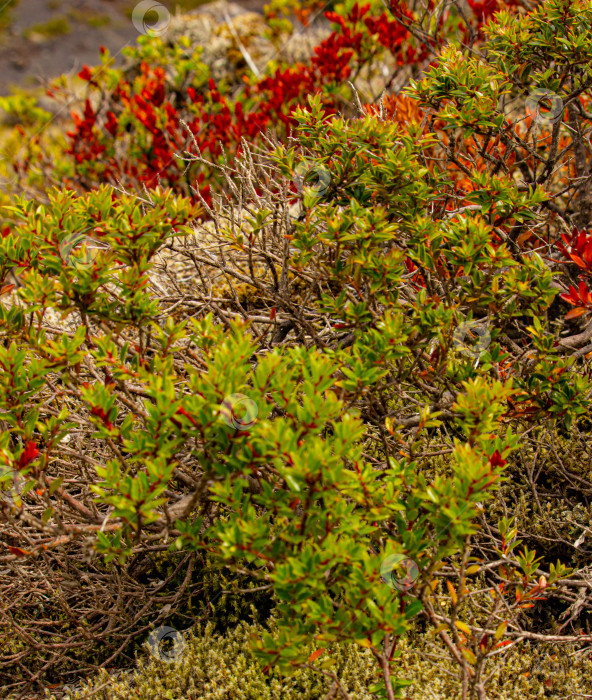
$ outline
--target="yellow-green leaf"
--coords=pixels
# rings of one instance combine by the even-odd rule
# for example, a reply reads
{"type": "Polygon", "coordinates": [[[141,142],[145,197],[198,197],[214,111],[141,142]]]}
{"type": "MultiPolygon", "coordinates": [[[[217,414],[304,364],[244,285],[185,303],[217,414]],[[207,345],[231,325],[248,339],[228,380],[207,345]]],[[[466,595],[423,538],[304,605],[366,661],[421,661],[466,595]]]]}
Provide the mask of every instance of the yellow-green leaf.
{"type": "Polygon", "coordinates": [[[474,653],[469,649],[465,648],[461,649],[463,655],[468,662],[473,665],[476,665],[477,661],[477,660],[474,653]]]}
{"type": "Polygon", "coordinates": [[[498,626],[494,635],[494,637],[495,641],[499,641],[503,635],[504,635],[508,625],[508,621],[504,621],[498,626]]]}
{"type": "Polygon", "coordinates": [[[471,630],[467,624],[461,621],[456,620],[454,624],[460,630],[466,634],[471,635],[471,630]]]}

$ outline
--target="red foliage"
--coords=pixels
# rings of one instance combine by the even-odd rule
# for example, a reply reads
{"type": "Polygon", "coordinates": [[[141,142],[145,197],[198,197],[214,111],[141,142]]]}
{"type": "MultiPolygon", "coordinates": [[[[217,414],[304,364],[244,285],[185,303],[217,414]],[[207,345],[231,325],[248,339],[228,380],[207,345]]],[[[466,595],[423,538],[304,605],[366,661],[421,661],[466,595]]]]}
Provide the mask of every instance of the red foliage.
{"type": "Polygon", "coordinates": [[[35,442],[29,440],[26,445],[24,450],[20,456],[18,463],[18,467],[19,469],[23,468],[36,459],[40,452],[35,442]]]}
{"type": "Polygon", "coordinates": [[[570,286],[568,294],[562,294],[560,295],[563,300],[575,306],[575,308],[567,313],[565,318],[567,319],[576,318],[582,315],[592,308],[592,295],[588,289],[584,281],[580,280],[577,291],[573,286],[570,286]]]}
{"type": "Polygon", "coordinates": [[[582,272],[579,278],[578,289],[570,285],[569,292],[559,295],[563,300],[575,307],[566,314],[565,319],[577,318],[592,309],[592,294],[582,276],[592,275],[592,235],[574,228],[570,236],[563,234],[560,241],[555,242],[556,247],[567,260],[575,263],[582,272]]]}
{"type": "MultiPolygon", "coordinates": [[[[96,129],[97,119],[97,114],[93,109],[88,99],[86,99],[85,106],[82,117],[75,112],[72,112],[72,116],[75,126],[75,130],[66,134],[71,138],[76,140],[76,144],[79,148],[75,151],[71,149],[68,152],[74,155],[78,163],[98,157],[105,151],[106,147],[97,142],[96,137],[98,133],[96,129]]],[[[80,75],[85,72],[83,70],[80,75]]]]}
{"type": "Polygon", "coordinates": [[[497,449],[489,459],[489,462],[492,467],[502,467],[506,465],[506,460],[502,458],[500,453],[497,449]]]}
{"type": "Polygon", "coordinates": [[[481,24],[487,21],[491,15],[499,9],[497,0],[467,0],[470,7],[479,23],[481,24]]]}
{"type": "Polygon", "coordinates": [[[519,0],[467,0],[468,4],[477,20],[479,28],[490,19],[495,12],[510,7],[518,7],[520,4],[519,0]]]}
{"type": "Polygon", "coordinates": [[[588,272],[592,272],[592,235],[591,235],[574,227],[571,238],[564,234],[562,236],[563,243],[557,242],[557,247],[565,257],[573,262],[580,268],[588,272]]]}
{"type": "Polygon", "coordinates": [[[91,415],[94,415],[100,418],[106,428],[110,430],[113,428],[113,425],[108,418],[108,416],[103,408],[94,406],[91,410],[91,415]]]}
{"type": "MultiPolygon", "coordinates": [[[[410,35],[398,20],[389,19],[386,12],[377,17],[369,15],[370,5],[356,5],[346,17],[330,11],[325,16],[338,26],[314,51],[310,63],[281,69],[253,84],[247,84],[243,95],[232,101],[221,93],[213,80],[199,92],[190,86],[181,100],[169,101],[165,70],[143,62],[140,67],[140,75],[133,84],[122,78],[113,91],[105,108],[95,111],[87,99],[82,115],[73,114],[74,128],[68,135],[70,142],[68,153],[74,157],[76,163],[100,171],[100,179],[110,181],[131,179],[149,187],[161,184],[176,187],[185,175],[185,163],[180,163],[176,154],[201,154],[215,161],[226,150],[232,155],[239,153],[242,139],[254,140],[268,128],[281,124],[289,132],[293,124],[291,113],[294,107],[305,102],[307,96],[322,91],[326,85],[342,83],[350,77],[352,70],[371,60],[375,52],[376,40],[394,54],[399,51],[398,64],[422,60],[428,54],[424,48],[419,53],[411,46],[404,46],[410,35]],[[129,153],[127,158],[116,155],[115,140],[123,138],[136,124],[146,132],[135,143],[142,152],[129,153]],[[179,124],[182,119],[187,125],[187,129],[179,124]]],[[[329,92],[324,92],[326,114],[336,113],[340,102],[329,92]]],[[[85,65],[78,76],[96,88],[96,72],[85,65]]],[[[195,176],[202,195],[209,201],[209,186],[203,186],[204,177],[195,176]]],[[[410,15],[406,7],[399,7],[401,14],[410,15]]]]}

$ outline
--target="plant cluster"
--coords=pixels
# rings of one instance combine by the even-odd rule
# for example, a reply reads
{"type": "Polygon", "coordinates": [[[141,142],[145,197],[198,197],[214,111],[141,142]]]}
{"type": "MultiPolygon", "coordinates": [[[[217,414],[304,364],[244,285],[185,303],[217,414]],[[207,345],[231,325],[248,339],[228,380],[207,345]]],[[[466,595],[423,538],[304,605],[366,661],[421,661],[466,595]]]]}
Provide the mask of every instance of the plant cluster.
{"type": "MultiPolygon", "coordinates": [[[[535,8],[491,2],[447,5],[428,3],[336,5],[327,14],[335,29],[313,52],[309,65],[271,66],[267,76],[248,75],[241,89],[216,84],[189,43],[144,39],[118,70],[104,52],[102,66],[81,71],[89,91],[55,157],[37,136],[26,159],[14,163],[23,192],[6,205],[0,245],[0,434],[2,578],[0,678],[11,693],[31,693],[96,669],[129,663],[148,633],[170,625],[185,630],[209,618],[223,637],[191,641],[197,659],[227,634],[245,635],[251,602],[256,611],[249,671],[255,692],[350,698],[424,697],[416,686],[432,663],[448,684],[429,675],[435,697],[496,698],[502,673],[524,646],[535,659],[568,647],[582,673],[575,682],[585,692],[591,613],[589,419],[590,396],[592,224],[588,101],[592,82],[592,3],[546,0],[535,8]],[[354,683],[352,665],[363,670],[363,682],[354,683]]],[[[164,691],[207,698],[214,680],[185,671],[136,682],[147,698],[164,691]]],[[[316,5],[274,2],[267,10],[271,40],[292,32],[290,13],[309,23],[316,5]]],[[[566,678],[549,673],[529,686],[541,697],[564,692],[566,678]]],[[[3,104],[26,113],[32,105],[14,98],[3,104]]],[[[220,691],[232,695],[236,678],[220,691]]]]}
{"type": "Polygon", "coordinates": [[[164,38],[143,36],[136,47],[123,50],[128,65],[119,69],[113,67],[113,58],[103,48],[100,67],[84,67],[78,76],[87,85],[84,99],[63,81],[49,91],[51,97],[67,106],[79,104],[73,111],[74,128],[67,131],[67,141],[57,164],[50,148],[36,149],[40,137],[34,136],[30,145],[20,149],[12,165],[20,179],[33,178],[41,170],[43,186],[65,183],[76,189],[88,190],[101,181],[133,187],[170,186],[193,199],[196,188],[207,200],[211,188],[216,185],[216,171],[203,166],[197,171],[189,165],[198,153],[217,165],[241,152],[242,139],[258,143],[267,129],[273,128],[279,138],[295,125],[291,114],[294,108],[305,103],[307,95],[321,93],[325,114],[355,113],[348,105],[355,98],[350,85],[373,102],[385,91],[404,84],[410,73],[425,65],[448,36],[468,34],[474,42],[481,20],[460,15],[456,3],[431,27],[428,14],[436,9],[433,0],[429,1],[416,22],[411,6],[398,5],[391,16],[378,0],[365,4],[350,2],[324,14],[334,28],[313,51],[308,63],[282,63],[281,47],[292,30],[291,22],[273,20],[287,8],[273,3],[269,9],[270,38],[277,47],[277,60],[270,61],[263,75],[230,76],[219,85],[212,80],[211,68],[201,60],[202,48],[181,37],[172,46],[164,38]]]}

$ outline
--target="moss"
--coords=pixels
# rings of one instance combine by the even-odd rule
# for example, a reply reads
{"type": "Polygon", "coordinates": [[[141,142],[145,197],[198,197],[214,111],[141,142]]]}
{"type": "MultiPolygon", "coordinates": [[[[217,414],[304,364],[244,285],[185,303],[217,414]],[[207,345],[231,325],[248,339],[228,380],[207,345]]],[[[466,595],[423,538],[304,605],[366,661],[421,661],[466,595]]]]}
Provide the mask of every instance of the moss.
{"type": "Polygon", "coordinates": [[[71,19],[87,25],[94,28],[100,28],[109,25],[111,21],[110,17],[106,14],[91,12],[93,11],[83,10],[74,8],[69,10],[68,14],[71,19]]]}
{"type": "MultiPolygon", "coordinates": [[[[315,700],[326,695],[334,681],[309,669],[298,670],[290,677],[282,676],[274,669],[265,674],[250,650],[251,638],[263,631],[260,626],[241,623],[225,635],[216,635],[211,624],[186,636],[185,645],[175,659],[169,663],[148,656],[139,661],[137,670],[126,678],[117,680],[103,671],[97,679],[67,696],[72,699],[81,698],[90,691],[104,685],[94,696],[97,700],[158,700],[165,698],[212,700],[291,700],[315,700]]],[[[353,700],[369,700],[373,697],[367,688],[373,683],[374,662],[368,650],[352,647],[337,646],[327,658],[353,700]]]]}
{"type": "Polygon", "coordinates": [[[31,38],[35,35],[38,35],[44,38],[52,38],[70,33],[71,27],[66,17],[60,16],[51,19],[45,23],[36,24],[24,31],[25,38],[31,38]]]}
{"type": "MultiPolygon", "coordinates": [[[[189,12],[209,3],[212,0],[165,0],[159,4],[163,4],[172,14],[178,11],[183,12],[189,12]]],[[[127,16],[131,17],[137,4],[136,1],[127,6],[124,11],[127,16]]],[[[149,23],[148,18],[147,21],[149,23]]]]}
{"type": "Polygon", "coordinates": [[[5,29],[10,26],[11,22],[11,13],[18,3],[18,0],[14,0],[8,3],[4,2],[0,7],[0,29],[5,29]]]}
{"type": "MultiPolygon", "coordinates": [[[[301,669],[289,677],[282,676],[274,669],[265,674],[250,650],[251,639],[264,631],[260,625],[241,623],[225,634],[215,634],[212,624],[184,635],[184,645],[177,647],[178,655],[169,663],[146,654],[139,660],[136,671],[111,676],[104,670],[95,678],[67,694],[68,700],[80,700],[92,691],[92,697],[101,700],[158,700],[162,698],[212,700],[315,700],[326,696],[333,683],[332,679],[308,668],[301,669]]],[[[520,700],[527,698],[577,697],[577,693],[589,694],[592,689],[592,661],[570,649],[524,643],[514,647],[507,653],[493,657],[489,663],[488,672],[492,674],[487,688],[489,700],[520,700]]],[[[399,648],[402,654],[396,662],[395,674],[412,682],[404,694],[408,700],[451,700],[461,697],[460,685],[456,677],[456,669],[444,650],[431,642],[428,634],[402,639],[399,648]]],[[[375,663],[369,650],[354,646],[334,645],[319,657],[319,662],[336,674],[353,700],[368,700],[377,697],[369,690],[375,681],[375,663]]]]}
{"type": "Polygon", "coordinates": [[[210,1],[208,0],[175,0],[174,5],[183,11],[190,11],[196,9],[210,1]]]}

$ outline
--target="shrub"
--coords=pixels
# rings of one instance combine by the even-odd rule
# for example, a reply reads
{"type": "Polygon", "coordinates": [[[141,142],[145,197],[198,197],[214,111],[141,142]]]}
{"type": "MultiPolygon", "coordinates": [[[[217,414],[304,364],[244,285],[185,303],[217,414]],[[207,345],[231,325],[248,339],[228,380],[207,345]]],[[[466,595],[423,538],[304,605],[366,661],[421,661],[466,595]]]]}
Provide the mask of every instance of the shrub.
{"type": "MultiPolygon", "coordinates": [[[[296,673],[305,685],[345,695],[350,671],[323,665],[331,649],[362,665],[370,697],[400,698],[414,680],[401,671],[408,641],[424,661],[433,656],[423,635],[430,628],[450,660],[446,670],[459,697],[486,698],[503,654],[530,640],[536,659],[548,643],[570,644],[575,655],[588,640],[587,566],[570,547],[548,546],[549,534],[580,532],[588,513],[589,475],[556,454],[555,445],[587,455],[590,332],[578,326],[588,313],[588,233],[571,226],[586,226],[587,184],[571,176],[585,145],[588,44],[590,5],[549,0],[518,19],[502,12],[481,31],[482,55],[450,44],[404,93],[362,108],[355,120],[326,107],[335,82],[349,76],[345,58],[320,92],[287,116],[278,105],[273,118],[291,129],[278,141],[241,142],[234,159],[198,147],[190,156],[195,172],[210,173],[217,188],[188,198],[173,169],[168,185],[138,195],[96,186],[99,175],[115,178],[124,162],[141,172],[163,172],[154,139],[170,148],[179,113],[170,113],[164,84],[178,79],[179,103],[226,134],[237,111],[210,82],[215,111],[204,112],[205,96],[190,89],[195,63],[179,54],[173,77],[143,63],[129,93],[118,71],[102,73],[124,108],[104,126],[90,101],[74,132],[76,175],[87,193],[48,191],[45,204],[17,197],[0,241],[2,370],[0,458],[8,493],[3,508],[4,565],[11,572],[10,604],[1,607],[8,651],[0,667],[7,688],[33,688],[129,657],[152,625],[190,625],[209,608],[203,596],[235,593],[242,599],[233,619],[248,619],[242,595],[255,595],[259,612],[274,609],[271,628],[260,627],[252,652],[273,675],[296,673]],[[532,113],[523,88],[560,90],[561,108],[549,122],[532,113]],[[536,523],[528,520],[551,505],[565,509],[536,523]],[[510,113],[509,96],[528,114],[522,124],[510,113]],[[522,482],[531,492],[521,500],[512,489],[522,482]],[[541,74],[541,46],[553,64],[541,74]],[[510,75],[509,62],[519,56],[524,66],[510,75]]],[[[351,44],[364,66],[374,58],[365,28],[388,44],[402,25],[348,5],[335,18],[342,31],[323,47],[351,44]]],[[[148,43],[160,58],[164,47],[148,43]]]]}

